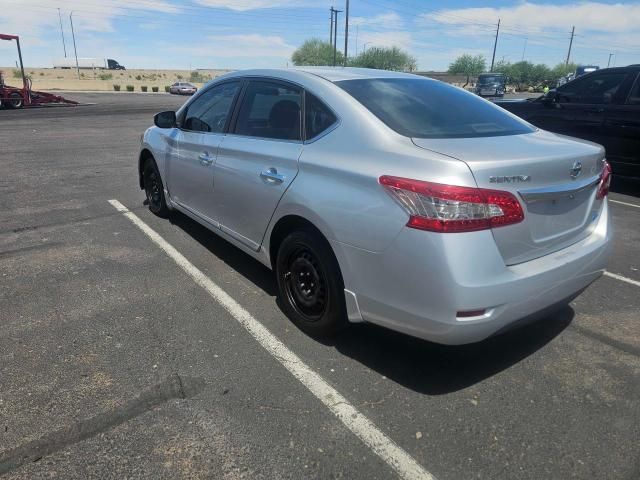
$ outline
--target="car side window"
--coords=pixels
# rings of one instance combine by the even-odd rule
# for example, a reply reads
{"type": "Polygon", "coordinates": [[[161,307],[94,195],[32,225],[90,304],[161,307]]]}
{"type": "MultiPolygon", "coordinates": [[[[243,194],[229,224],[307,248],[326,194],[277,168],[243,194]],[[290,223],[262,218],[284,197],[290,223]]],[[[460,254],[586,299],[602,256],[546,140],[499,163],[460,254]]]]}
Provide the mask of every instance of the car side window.
{"type": "Polygon", "coordinates": [[[611,103],[619,88],[626,78],[627,74],[622,72],[606,73],[590,75],[577,81],[573,84],[568,84],[566,87],[558,89],[558,102],[563,103],[596,104],[606,104],[611,103]]]}
{"type": "Polygon", "coordinates": [[[308,92],[305,92],[305,138],[308,140],[315,138],[334,124],[337,120],[336,116],[333,113],[327,106],[314,95],[308,92]]]}
{"type": "Polygon", "coordinates": [[[302,93],[301,89],[281,82],[273,81],[251,80],[247,86],[239,112],[234,133],[247,136],[286,140],[301,140],[301,99],[302,93]]]}
{"type": "Polygon", "coordinates": [[[633,86],[629,95],[626,103],[630,105],[640,105],[640,75],[639,75],[635,82],[634,86],[633,86]]]}
{"type": "Polygon", "coordinates": [[[228,82],[214,87],[204,92],[191,103],[187,108],[183,123],[183,129],[199,132],[204,132],[219,133],[223,132],[230,110],[232,104],[239,87],[239,82],[228,82]]]}

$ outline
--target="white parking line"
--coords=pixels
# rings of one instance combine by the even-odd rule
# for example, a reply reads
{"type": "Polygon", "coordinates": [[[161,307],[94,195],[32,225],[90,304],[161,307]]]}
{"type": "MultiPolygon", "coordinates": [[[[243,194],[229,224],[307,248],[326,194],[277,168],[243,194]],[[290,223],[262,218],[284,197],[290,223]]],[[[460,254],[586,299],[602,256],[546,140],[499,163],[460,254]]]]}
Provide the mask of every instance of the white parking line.
{"type": "Polygon", "coordinates": [[[636,286],[640,287],[640,281],[637,281],[623,276],[606,271],[605,270],[604,275],[636,286]]]}
{"type": "Polygon", "coordinates": [[[620,204],[637,208],[640,208],[640,205],[615,200],[609,199],[609,202],[620,204]]]}
{"type": "Polygon", "coordinates": [[[198,284],[202,287],[220,304],[279,362],[331,411],[340,421],[404,479],[436,480],[434,476],[422,467],[416,460],[382,432],[377,426],[361,413],[345,398],[325,380],[308,366],[265,327],[237,302],[138,217],[117,200],[110,200],[108,202],[140,229],[198,284]]]}

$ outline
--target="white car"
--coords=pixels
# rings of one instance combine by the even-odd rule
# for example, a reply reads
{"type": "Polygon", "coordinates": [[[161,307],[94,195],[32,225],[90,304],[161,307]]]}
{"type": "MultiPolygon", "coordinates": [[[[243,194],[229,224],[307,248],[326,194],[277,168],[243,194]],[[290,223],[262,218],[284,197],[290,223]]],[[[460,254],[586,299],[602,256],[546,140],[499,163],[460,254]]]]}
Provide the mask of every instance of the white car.
{"type": "Polygon", "coordinates": [[[169,93],[173,94],[188,95],[194,95],[198,90],[196,86],[190,83],[186,82],[177,82],[171,85],[169,89],[169,93]]]}

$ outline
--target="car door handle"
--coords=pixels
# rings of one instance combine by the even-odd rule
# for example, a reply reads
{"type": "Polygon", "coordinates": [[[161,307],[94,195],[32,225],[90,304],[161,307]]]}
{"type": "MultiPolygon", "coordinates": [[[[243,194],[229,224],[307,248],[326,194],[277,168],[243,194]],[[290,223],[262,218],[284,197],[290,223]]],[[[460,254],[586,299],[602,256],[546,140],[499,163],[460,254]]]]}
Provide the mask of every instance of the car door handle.
{"type": "Polygon", "coordinates": [[[277,173],[277,169],[273,168],[269,168],[264,170],[260,173],[260,177],[264,180],[270,183],[281,183],[285,180],[286,176],[277,173]]]}
{"type": "Polygon", "coordinates": [[[204,166],[210,166],[213,162],[215,159],[215,157],[211,155],[207,152],[202,152],[198,157],[200,161],[200,164],[204,166]]]}

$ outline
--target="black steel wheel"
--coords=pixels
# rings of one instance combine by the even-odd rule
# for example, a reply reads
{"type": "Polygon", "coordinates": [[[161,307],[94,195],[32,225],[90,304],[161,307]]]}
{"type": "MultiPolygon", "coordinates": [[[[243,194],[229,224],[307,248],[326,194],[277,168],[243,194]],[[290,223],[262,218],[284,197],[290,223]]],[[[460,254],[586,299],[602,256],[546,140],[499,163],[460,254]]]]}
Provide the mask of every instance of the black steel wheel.
{"type": "Polygon", "coordinates": [[[327,241],[318,233],[310,229],[297,231],[288,235],[280,245],[276,261],[276,271],[282,309],[293,322],[304,331],[312,335],[325,336],[334,334],[347,324],[343,282],[337,261],[327,241]]]}
{"type": "Polygon", "coordinates": [[[155,214],[164,218],[168,216],[169,210],[166,203],[162,181],[160,174],[154,160],[150,158],[145,161],[143,172],[143,182],[149,209],[155,214]]]}
{"type": "Polygon", "coordinates": [[[17,109],[22,108],[24,100],[22,96],[18,93],[14,92],[9,95],[8,100],[5,100],[4,105],[9,108],[13,109],[17,109]]]}

